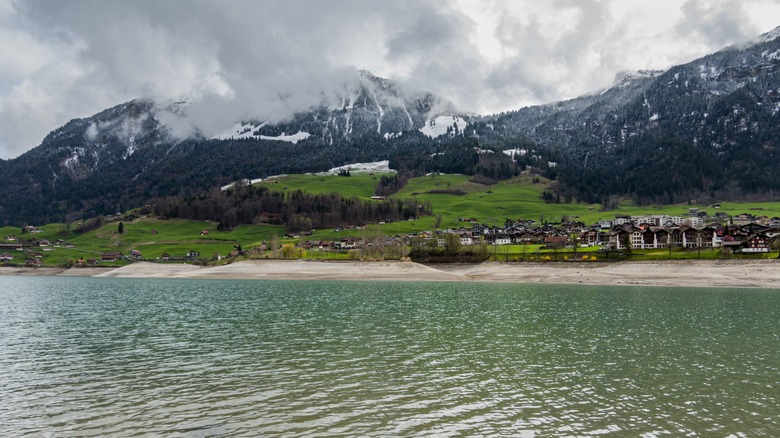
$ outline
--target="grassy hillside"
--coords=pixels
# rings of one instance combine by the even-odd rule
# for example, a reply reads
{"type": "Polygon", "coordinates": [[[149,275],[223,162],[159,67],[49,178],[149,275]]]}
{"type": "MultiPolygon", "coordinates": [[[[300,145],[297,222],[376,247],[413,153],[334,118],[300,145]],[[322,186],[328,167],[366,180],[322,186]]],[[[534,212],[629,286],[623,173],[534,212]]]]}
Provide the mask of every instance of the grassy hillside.
{"type": "MultiPolygon", "coordinates": [[[[599,205],[573,204],[547,204],[540,197],[551,181],[525,174],[490,186],[470,182],[466,175],[431,175],[412,179],[395,197],[403,199],[411,198],[430,201],[436,214],[413,221],[370,225],[366,230],[316,230],[310,240],[338,240],[345,236],[400,235],[436,228],[437,216],[441,216],[439,229],[466,226],[459,218],[475,218],[479,223],[502,225],[507,218],[557,222],[564,216],[590,224],[602,219],[612,219],[617,215],[661,214],[687,216],[689,208],[695,207],[713,214],[720,211],[735,215],[744,212],[756,215],[780,216],[780,202],[758,203],[721,203],[717,210],[710,206],[681,204],[658,206],[634,206],[626,202],[614,211],[602,211],[599,205]]],[[[118,233],[116,222],[108,223],[91,232],[80,234],[73,232],[77,225],[50,224],[41,227],[42,233],[23,235],[18,227],[0,227],[0,243],[9,243],[2,238],[11,234],[19,238],[47,239],[53,243],[59,239],[74,244],[75,248],[55,247],[35,249],[43,255],[43,264],[50,266],[62,265],[69,259],[99,259],[103,252],[121,252],[128,255],[132,249],[141,251],[144,259],[156,260],[165,252],[174,258],[184,258],[189,251],[199,251],[200,258],[211,259],[215,254],[226,255],[237,245],[249,249],[264,242],[292,242],[283,239],[284,227],[268,225],[243,225],[231,231],[219,231],[214,223],[174,219],[166,220],[145,218],[124,223],[124,233],[118,233]],[[200,235],[204,229],[209,235],[200,235]]],[[[305,175],[291,175],[264,182],[275,191],[301,190],[308,193],[325,193],[337,191],[345,195],[369,199],[373,194],[380,175],[359,174],[350,177],[305,175]]],[[[538,248],[526,247],[498,247],[493,257],[500,260],[525,259],[538,248]]],[[[25,256],[23,252],[13,251],[14,263],[24,264],[25,256]]],[[[672,257],[668,252],[644,256],[662,259],[672,257]]],[[[709,253],[694,256],[714,259],[719,253],[709,253]]],[[[305,257],[322,256],[314,250],[305,257]]],[[[347,255],[326,254],[327,258],[347,255]]]]}
{"type": "MultiPolygon", "coordinates": [[[[104,252],[120,252],[127,255],[134,249],[142,252],[143,259],[154,260],[166,252],[173,258],[184,258],[189,251],[196,251],[200,253],[200,258],[211,258],[214,254],[227,255],[237,244],[246,249],[272,239],[283,237],[284,227],[268,225],[243,225],[231,231],[218,231],[213,223],[173,219],[165,220],[145,218],[129,222],[123,222],[124,233],[118,233],[118,222],[107,223],[96,230],[82,234],[76,233],[62,224],[52,224],[40,227],[43,232],[23,235],[20,229],[15,227],[0,228],[0,242],[7,242],[1,238],[12,234],[18,238],[34,238],[40,240],[46,239],[53,243],[59,239],[75,245],[75,248],[55,247],[41,247],[35,250],[43,255],[42,264],[48,266],[61,265],[69,259],[99,259],[104,252]],[[208,230],[208,235],[201,236],[202,230],[208,230]]],[[[25,256],[21,251],[11,251],[15,263],[23,264],[25,256]]]]}
{"type": "MultiPolygon", "coordinates": [[[[692,204],[681,204],[654,206],[636,206],[628,202],[622,203],[618,209],[605,211],[598,204],[560,203],[545,203],[541,198],[543,192],[548,188],[550,181],[543,178],[526,174],[488,186],[471,182],[466,175],[432,175],[411,179],[405,187],[392,197],[404,199],[409,198],[430,201],[436,215],[442,215],[441,228],[463,226],[458,218],[476,218],[478,222],[493,225],[502,225],[507,218],[557,222],[565,216],[572,220],[576,217],[588,224],[595,223],[602,219],[613,219],[618,215],[666,214],[672,216],[687,216],[689,208],[695,207],[710,214],[720,211],[735,215],[741,213],[751,213],[755,215],[780,216],[780,202],[754,203],[721,203],[721,208],[717,210],[708,205],[692,204]]],[[[278,178],[270,187],[274,190],[300,190],[310,193],[338,191],[346,195],[370,198],[378,180],[378,175],[358,175],[350,177],[301,175],[292,175],[278,178]]],[[[400,224],[389,224],[382,227],[387,235],[423,229],[432,229],[436,218],[422,218],[416,222],[400,224]]]]}
{"type": "Polygon", "coordinates": [[[353,174],[348,177],[333,175],[291,175],[270,179],[258,184],[265,185],[275,190],[284,191],[291,191],[300,190],[306,193],[316,194],[337,192],[346,197],[357,197],[368,199],[374,195],[374,190],[382,174],[353,174]]]}

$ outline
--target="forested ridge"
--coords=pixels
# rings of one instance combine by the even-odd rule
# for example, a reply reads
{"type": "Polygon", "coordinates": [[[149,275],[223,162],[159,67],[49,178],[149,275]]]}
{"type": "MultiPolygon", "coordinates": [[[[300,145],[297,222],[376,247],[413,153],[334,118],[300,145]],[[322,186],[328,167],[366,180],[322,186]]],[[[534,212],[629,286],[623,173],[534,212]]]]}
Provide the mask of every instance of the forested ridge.
{"type": "Polygon", "coordinates": [[[159,198],[149,202],[155,215],[166,217],[171,217],[198,220],[207,220],[219,222],[219,229],[231,229],[239,225],[257,223],[284,224],[290,233],[348,225],[361,225],[383,221],[396,221],[412,219],[433,213],[430,203],[413,200],[394,199],[378,200],[364,200],[344,197],[338,193],[318,194],[310,194],[297,190],[289,192],[272,190],[267,187],[238,184],[223,191],[214,190],[194,196],[182,196],[159,198]]]}

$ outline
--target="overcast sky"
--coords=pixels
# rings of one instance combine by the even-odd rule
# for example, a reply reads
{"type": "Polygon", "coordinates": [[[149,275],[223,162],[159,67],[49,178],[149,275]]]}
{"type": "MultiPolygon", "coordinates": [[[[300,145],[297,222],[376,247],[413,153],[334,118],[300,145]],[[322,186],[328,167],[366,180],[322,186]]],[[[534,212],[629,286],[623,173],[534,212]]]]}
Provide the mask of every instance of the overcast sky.
{"type": "Polygon", "coordinates": [[[734,43],[743,42],[780,25],[780,3],[776,0],[551,0],[329,0],[222,0],[216,1],[160,0],[0,0],[0,158],[12,158],[38,145],[47,133],[74,118],[91,116],[101,110],[138,97],[168,99],[184,97],[196,102],[191,109],[194,120],[214,126],[247,118],[277,118],[317,103],[319,98],[361,68],[442,95],[466,112],[490,113],[569,98],[609,86],[618,71],[664,68],[691,60],[734,43]]]}

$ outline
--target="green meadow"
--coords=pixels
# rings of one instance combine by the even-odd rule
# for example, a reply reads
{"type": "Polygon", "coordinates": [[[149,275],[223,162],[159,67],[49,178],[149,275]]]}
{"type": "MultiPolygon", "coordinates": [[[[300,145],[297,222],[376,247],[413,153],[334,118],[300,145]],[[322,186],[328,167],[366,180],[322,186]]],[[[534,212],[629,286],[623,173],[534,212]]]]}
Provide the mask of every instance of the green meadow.
{"type": "MultiPolygon", "coordinates": [[[[118,233],[118,222],[108,223],[93,231],[80,234],[68,229],[65,224],[51,224],[41,227],[42,233],[22,234],[20,228],[12,227],[0,228],[0,242],[8,243],[1,238],[11,235],[24,239],[30,238],[49,240],[53,245],[59,238],[76,246],[75,248],[53,247],[50,251],[39,247],[35,251],[43,254],[42,264],[46,266],[56,266],[64,264],[68,259],[100,259],[104,252],[120,252],[128,256],[131,250],[139,250],[145,260],[155,260],[166,254],[173,258],[185,258],[190,250],[200,253],[199,258],[210,259],[216,254],[225,256],[239,244],[245,250],[276,238],[283,244],[284,227],[269,225],[244,225],[229,231],[219,231],[214,223],[175,219],[162,220],[151,218],[143,218],[132,221],[123,221],[123,233],[118,233]],[[208,235],[200,235],[204,231],[208,231],[208,235]]],[[[24,253],[17,251],[10,251],[15,263],[24,264],[24,253]]],[[[122,263],[118,262],[100,265],[113,265],[122,263]]]]}
{"type": "Polygon", "coordinates": [[[267,186],[273,190],[282,191],[291,191],[300,190],[306,193],[316,194],[337,192],[341,194],[345,197],[357,197],[365,199],[370,199],[374,194],[374,190],[378,183],[382,175],[381,173],[373,174],[355,173],[348,177],[335,175],[290,175],[269,179],[257,184],[267,186]]]}

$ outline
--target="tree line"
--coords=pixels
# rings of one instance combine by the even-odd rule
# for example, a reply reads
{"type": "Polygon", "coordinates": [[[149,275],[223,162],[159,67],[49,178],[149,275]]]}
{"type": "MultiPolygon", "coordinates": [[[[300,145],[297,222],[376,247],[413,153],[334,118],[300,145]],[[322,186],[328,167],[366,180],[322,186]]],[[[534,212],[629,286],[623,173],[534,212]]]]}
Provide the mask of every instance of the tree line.
{"type": "Polygon", "coordinates": [[[155,199],[150,203],[155,214],[162,216],[196,220],[207,220],[219,222],[219,229],[231,229],[242,224],[262,223],[283,224],[289,232],[296,232],[341,226],[374,223],[381,221],[399,221],[432,214],[431,203],[414,200],[391,199],[379,201],[362,200],[356,197],[344,197],[338,193],[318,194],[305,193],[300,190],[289,192],[274,191],[265,186],[237,185],[224,191],[214,190],[195,196],[174,196],[155,199]]]}

